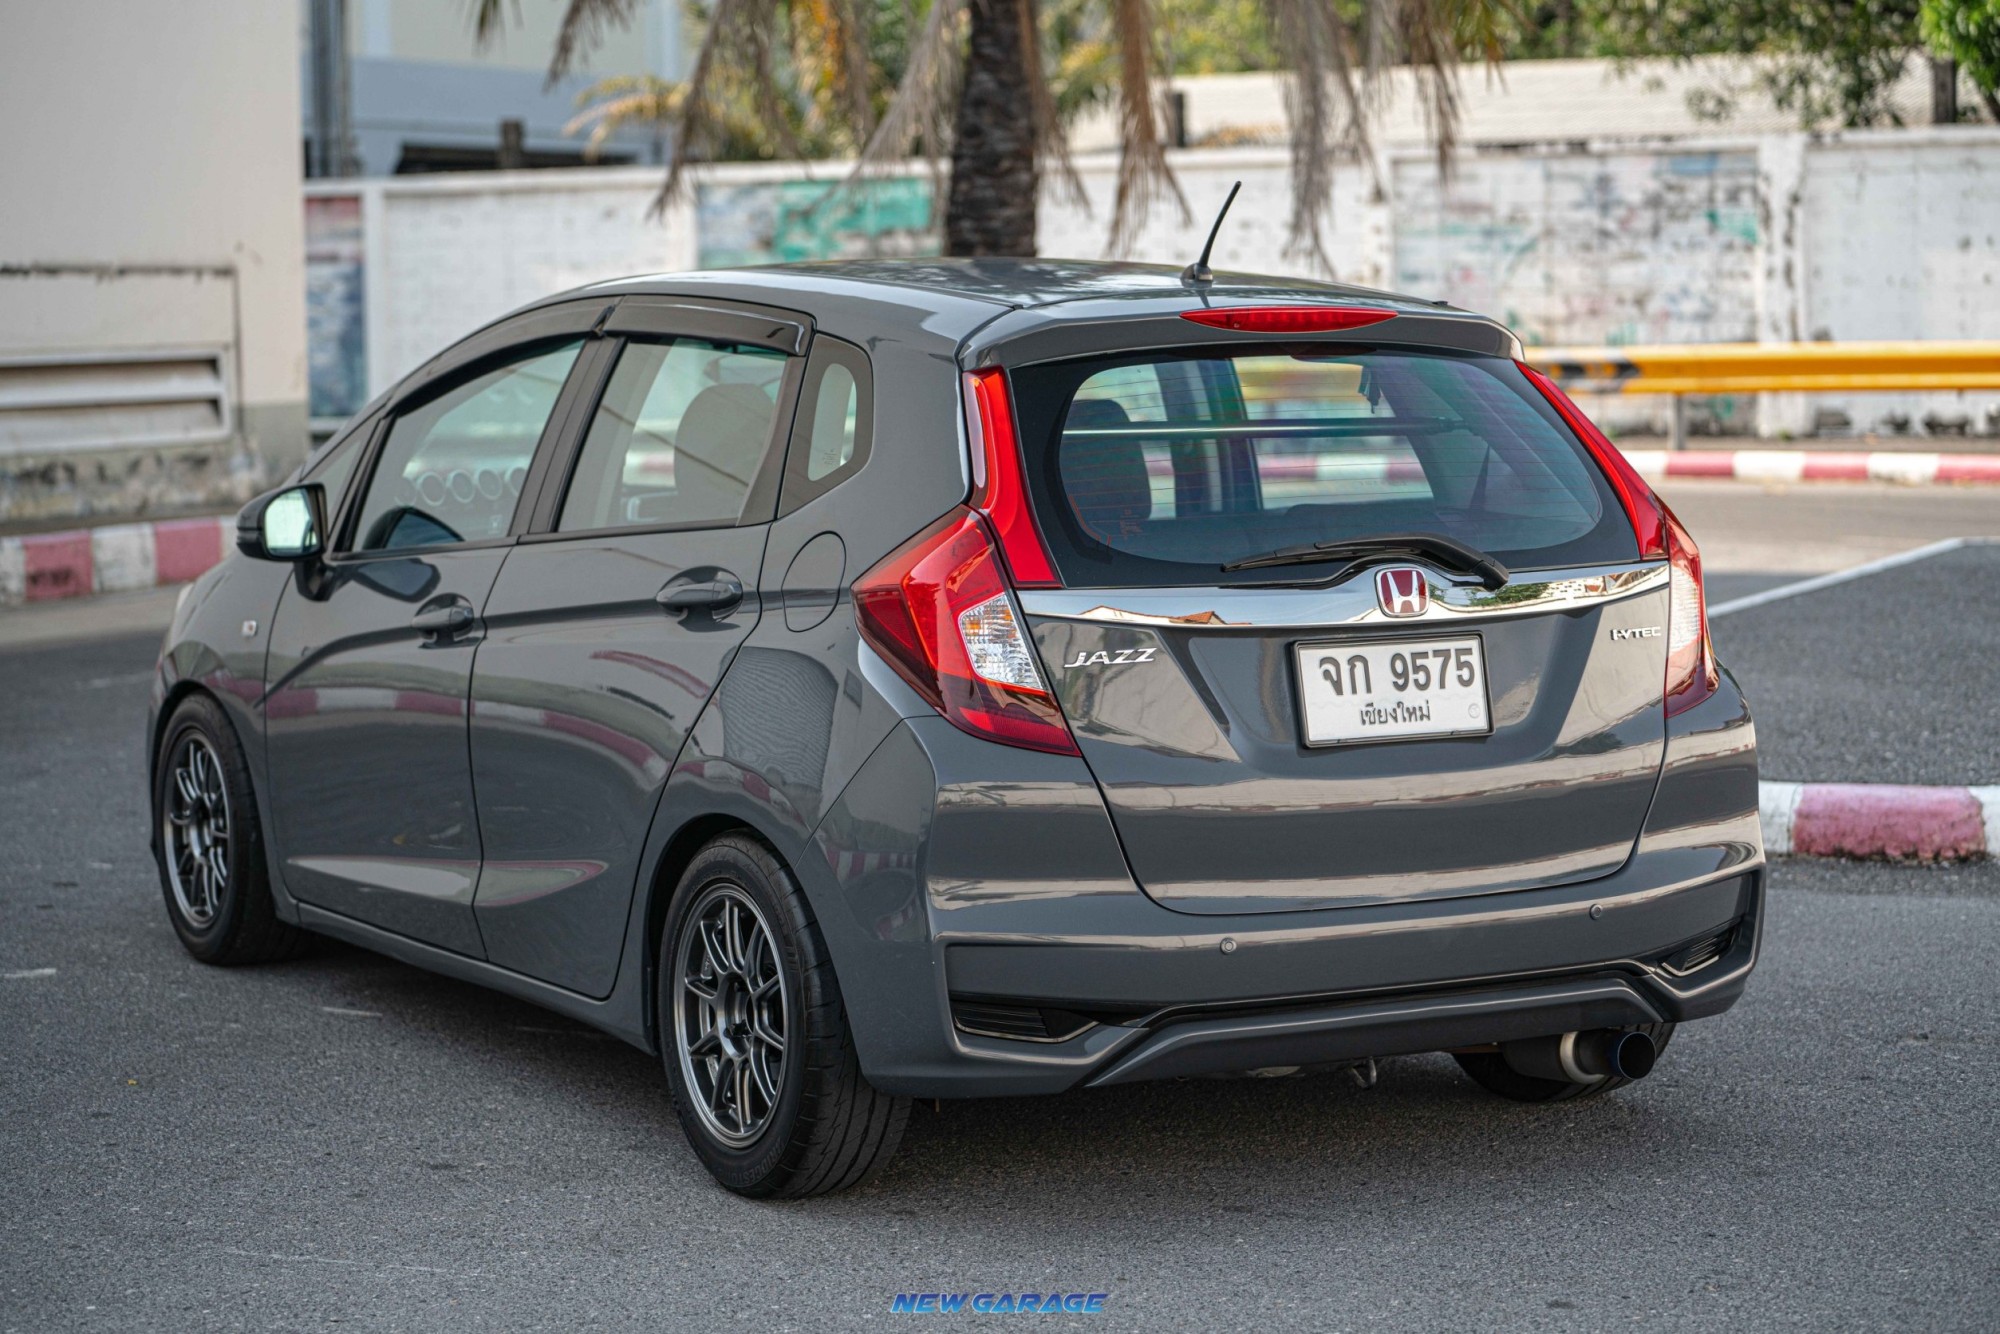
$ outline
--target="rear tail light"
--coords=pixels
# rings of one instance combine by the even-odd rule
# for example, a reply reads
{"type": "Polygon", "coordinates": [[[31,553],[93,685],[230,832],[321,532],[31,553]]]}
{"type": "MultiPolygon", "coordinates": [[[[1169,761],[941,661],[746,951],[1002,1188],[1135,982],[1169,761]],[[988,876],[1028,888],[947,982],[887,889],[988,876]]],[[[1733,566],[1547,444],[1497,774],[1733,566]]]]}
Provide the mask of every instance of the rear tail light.
{"type": "Polygon", "coordinates": [[[1547,376],[1522,362],[1516,364],[1582,441],[1612,485],[1631,523],[1642,559],[1667,559],[1670,572],[1668,659],[1664,688],[1666,712],[1669,718],[1704,701],[1717,686],[1718,671],[1709,635],[1699,550],[1686,529],[1617,448],[1547,376]]]}
{"type": "Polygon", "coordinates": [[[1718,672],[1707,623],[1701,559],[1698,549],[1680,521],[1661,503],[1667,536],[1666,542],[1670,573],[1670,597],[1667,633],[1669,650],[1664,693],[1667,716],[1673,716],[1706,700],[1717,686],[1718,672]]]}
{"type": "Polygon", "coordinates": [[[973,506],[987,517],[996,536],[1016,587],[1060,587],[1060,581],[1032,516],[1006,373],[998,367],[965,374],[965,398],[969,436],[975,448],[976,485],[973,506]]]}
{"type": "Polygon", "coordinates": [[[974,736],[1035,750],[1072,755],[1080,753],[1060,710],[1044,681],[1004,574],[999,551],[982,516],[960,507],[898,548],[861,577],[852,587],[861,636],[921,695],[949,721],[974,736]]]}

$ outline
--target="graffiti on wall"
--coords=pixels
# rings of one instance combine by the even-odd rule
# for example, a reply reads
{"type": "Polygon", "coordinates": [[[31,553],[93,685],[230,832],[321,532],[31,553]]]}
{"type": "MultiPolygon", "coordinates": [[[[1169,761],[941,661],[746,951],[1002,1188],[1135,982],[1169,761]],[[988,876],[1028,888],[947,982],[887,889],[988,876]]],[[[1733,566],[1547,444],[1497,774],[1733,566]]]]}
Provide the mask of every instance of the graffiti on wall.
{"type": "Polygon", "coordinates": [[[312,418],[345,418],[367,402],[364,291],[365,243],[359,197],[309,197],[305,201],[306,278],[309,413],[312,418]]]}
{"type": "Polygon", "coordinates": [[[1758,238],[1756,153],[1735,152],[1464,156],[1453,179],[1441,185],[1433,165],[1414,160],[1397,163],[1396,271],[1399,289],[1449,298],[1456,305],[1497,316],[1531,344],[1589,345],[1754,340],[1758,238]]]}
{"type": "Polygon", "coordinates": [[[933,191],[926,177],[896,177],[862,181],[835,194],[836,182],[782,181],[737,184],[703,183],[696,197],[699,267],[710,268],[869,256],[926,256],[939,254],[939,238],[933,223],[933,191]]]}

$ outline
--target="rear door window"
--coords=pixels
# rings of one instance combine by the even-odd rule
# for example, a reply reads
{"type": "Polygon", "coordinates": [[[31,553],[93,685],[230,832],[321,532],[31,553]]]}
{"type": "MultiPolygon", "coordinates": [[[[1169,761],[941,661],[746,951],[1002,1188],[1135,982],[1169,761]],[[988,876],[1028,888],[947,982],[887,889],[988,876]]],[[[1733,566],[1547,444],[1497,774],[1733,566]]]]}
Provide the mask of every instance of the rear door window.
{"type": "Polygon", "coordinates": [[[1224,565],[1294,546],[1395,534],[1440,533],[1522,568],[1629,561],[1638,554],[1628,526],[1596,467],[1512,362],[1494,357],[1262,347],[1251,353],[1144,354],[1019,368],[1012,375],[1036,509],[1065,580],[1073,585],[1203,584],[1313,578],[1311,566],[1223,572],[1224,565]]]}
{"type": "Polygon", "coordinates": [[[566,532],[643,527],[719,527],[737,525],[770,455],[788,357],[773,349],[682,338],[669,341],[632,341],[624,347],[596,410],[565,495],[556,529],[566,532]]]}

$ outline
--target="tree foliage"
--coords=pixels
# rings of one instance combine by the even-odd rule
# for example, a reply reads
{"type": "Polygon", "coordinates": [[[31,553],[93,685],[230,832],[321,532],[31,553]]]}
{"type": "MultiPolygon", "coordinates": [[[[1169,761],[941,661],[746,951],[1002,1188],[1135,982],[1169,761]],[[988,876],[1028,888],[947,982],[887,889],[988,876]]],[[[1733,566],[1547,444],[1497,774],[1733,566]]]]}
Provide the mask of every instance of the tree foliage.
{"type": "Polygon", "coordinates": [[[1952,60],[1969,76],[1994,119],[2000,122],[2000,0],[1922,0],[1920,23],[1925,42],[1940,56],[1952,60]]]}
{"type": "MultiPolygon", "coordinates": [[[[595,132],[641,121],[664,122],[674,137],[662,202],[681,186],[689,163],[744,150],[788,157],[857,152],[861,172],[910,155],[950,155],[955,180],[975,171],[1036,193],[1045,173],[1074,187],[1063,128],[1069,115],[1092,103],[1110,103],[1118,116],[1123,144],[1110,223],[1114,249],[1129,241],[1157,202],[1181,199],[1165,154],[1167,131],[1157,87],[1172,71],[1267,67],[1286,71],[1293,160],[1292,244],[1323,262],[1333,163],[1342,154],[1368,163],[1377,75],[1392,64],[1413,66],[1442,162],[1448,159],[1459,118],[1456,67],[1466,58],[1497,60],[1503,53],[1508,0],[711,0],[692,67],[682,88],[638,81],[601,87],[578,121],[595,132]],[[877,36],[884,29],[900,31],[900,45],[886,54],[877,36]],[[969,98],[987,110],[975,123],[962,114],[969,98]],[[965,67],[968,45],[984,53],[978,68],[965,67]]],[[[572,72],[608,27],[630,23],[638,0],[568,0],[548,69],[551,82],[572,72]]],[[[474,32],[489,39],[509,20],[508,0],[472,0],[474,32]]],[[[1003,254],[1034,247],[1031,209],[997,244],[1003,254]]],[[[954,207],[1000,209],[1004,198],[954,192],[954,207]]]]}

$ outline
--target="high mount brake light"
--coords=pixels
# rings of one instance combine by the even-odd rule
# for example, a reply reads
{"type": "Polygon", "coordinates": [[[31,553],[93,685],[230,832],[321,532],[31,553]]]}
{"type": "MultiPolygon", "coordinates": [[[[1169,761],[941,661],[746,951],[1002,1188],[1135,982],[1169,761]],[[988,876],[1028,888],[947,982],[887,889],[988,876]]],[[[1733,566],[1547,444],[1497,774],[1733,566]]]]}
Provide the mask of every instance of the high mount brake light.
{"type": "Polygon", "coordinates": [[[971,735],[1029,749],[1072,755],[1079,753],[1065,719],[1043,680],[984,517],[961,506],[908,541],[859,578],[852,587],[861,636],[946,719],[971,735]]]}
{"type": "Polygon", "coordinates": [[[1181,313],[1181,318],[1210,327],[1248,333],[1309,333],[1334,332],[1365,327],[1395,318],[1398,312],[1366,307],[1285,306],[1268,307],[1205,308],[1181,313]]]}
{"type": "Polygon", "coordinates": [[[1582,441],[1611,484],[1630,521],[1642,559],[1665,559],[1669,566],[1668,658],[1663,691],[1667,716],[1672,717],[1704,701],[1718,684],[1718,670],[1710,639],[1699,550],[1683,525],[1617,448],[1549,377],[1522,362],[1516,365],[1582,441]]]}
{"type": "Polygon", "coordinates": [[[1006,373],[997,367],[965,374],[965,400],[971,441],[980,449],[979,481],[972,505],[989,520],[1016,587],[1060,587],[1060,582],[1031,512],[1006,373]]]}

